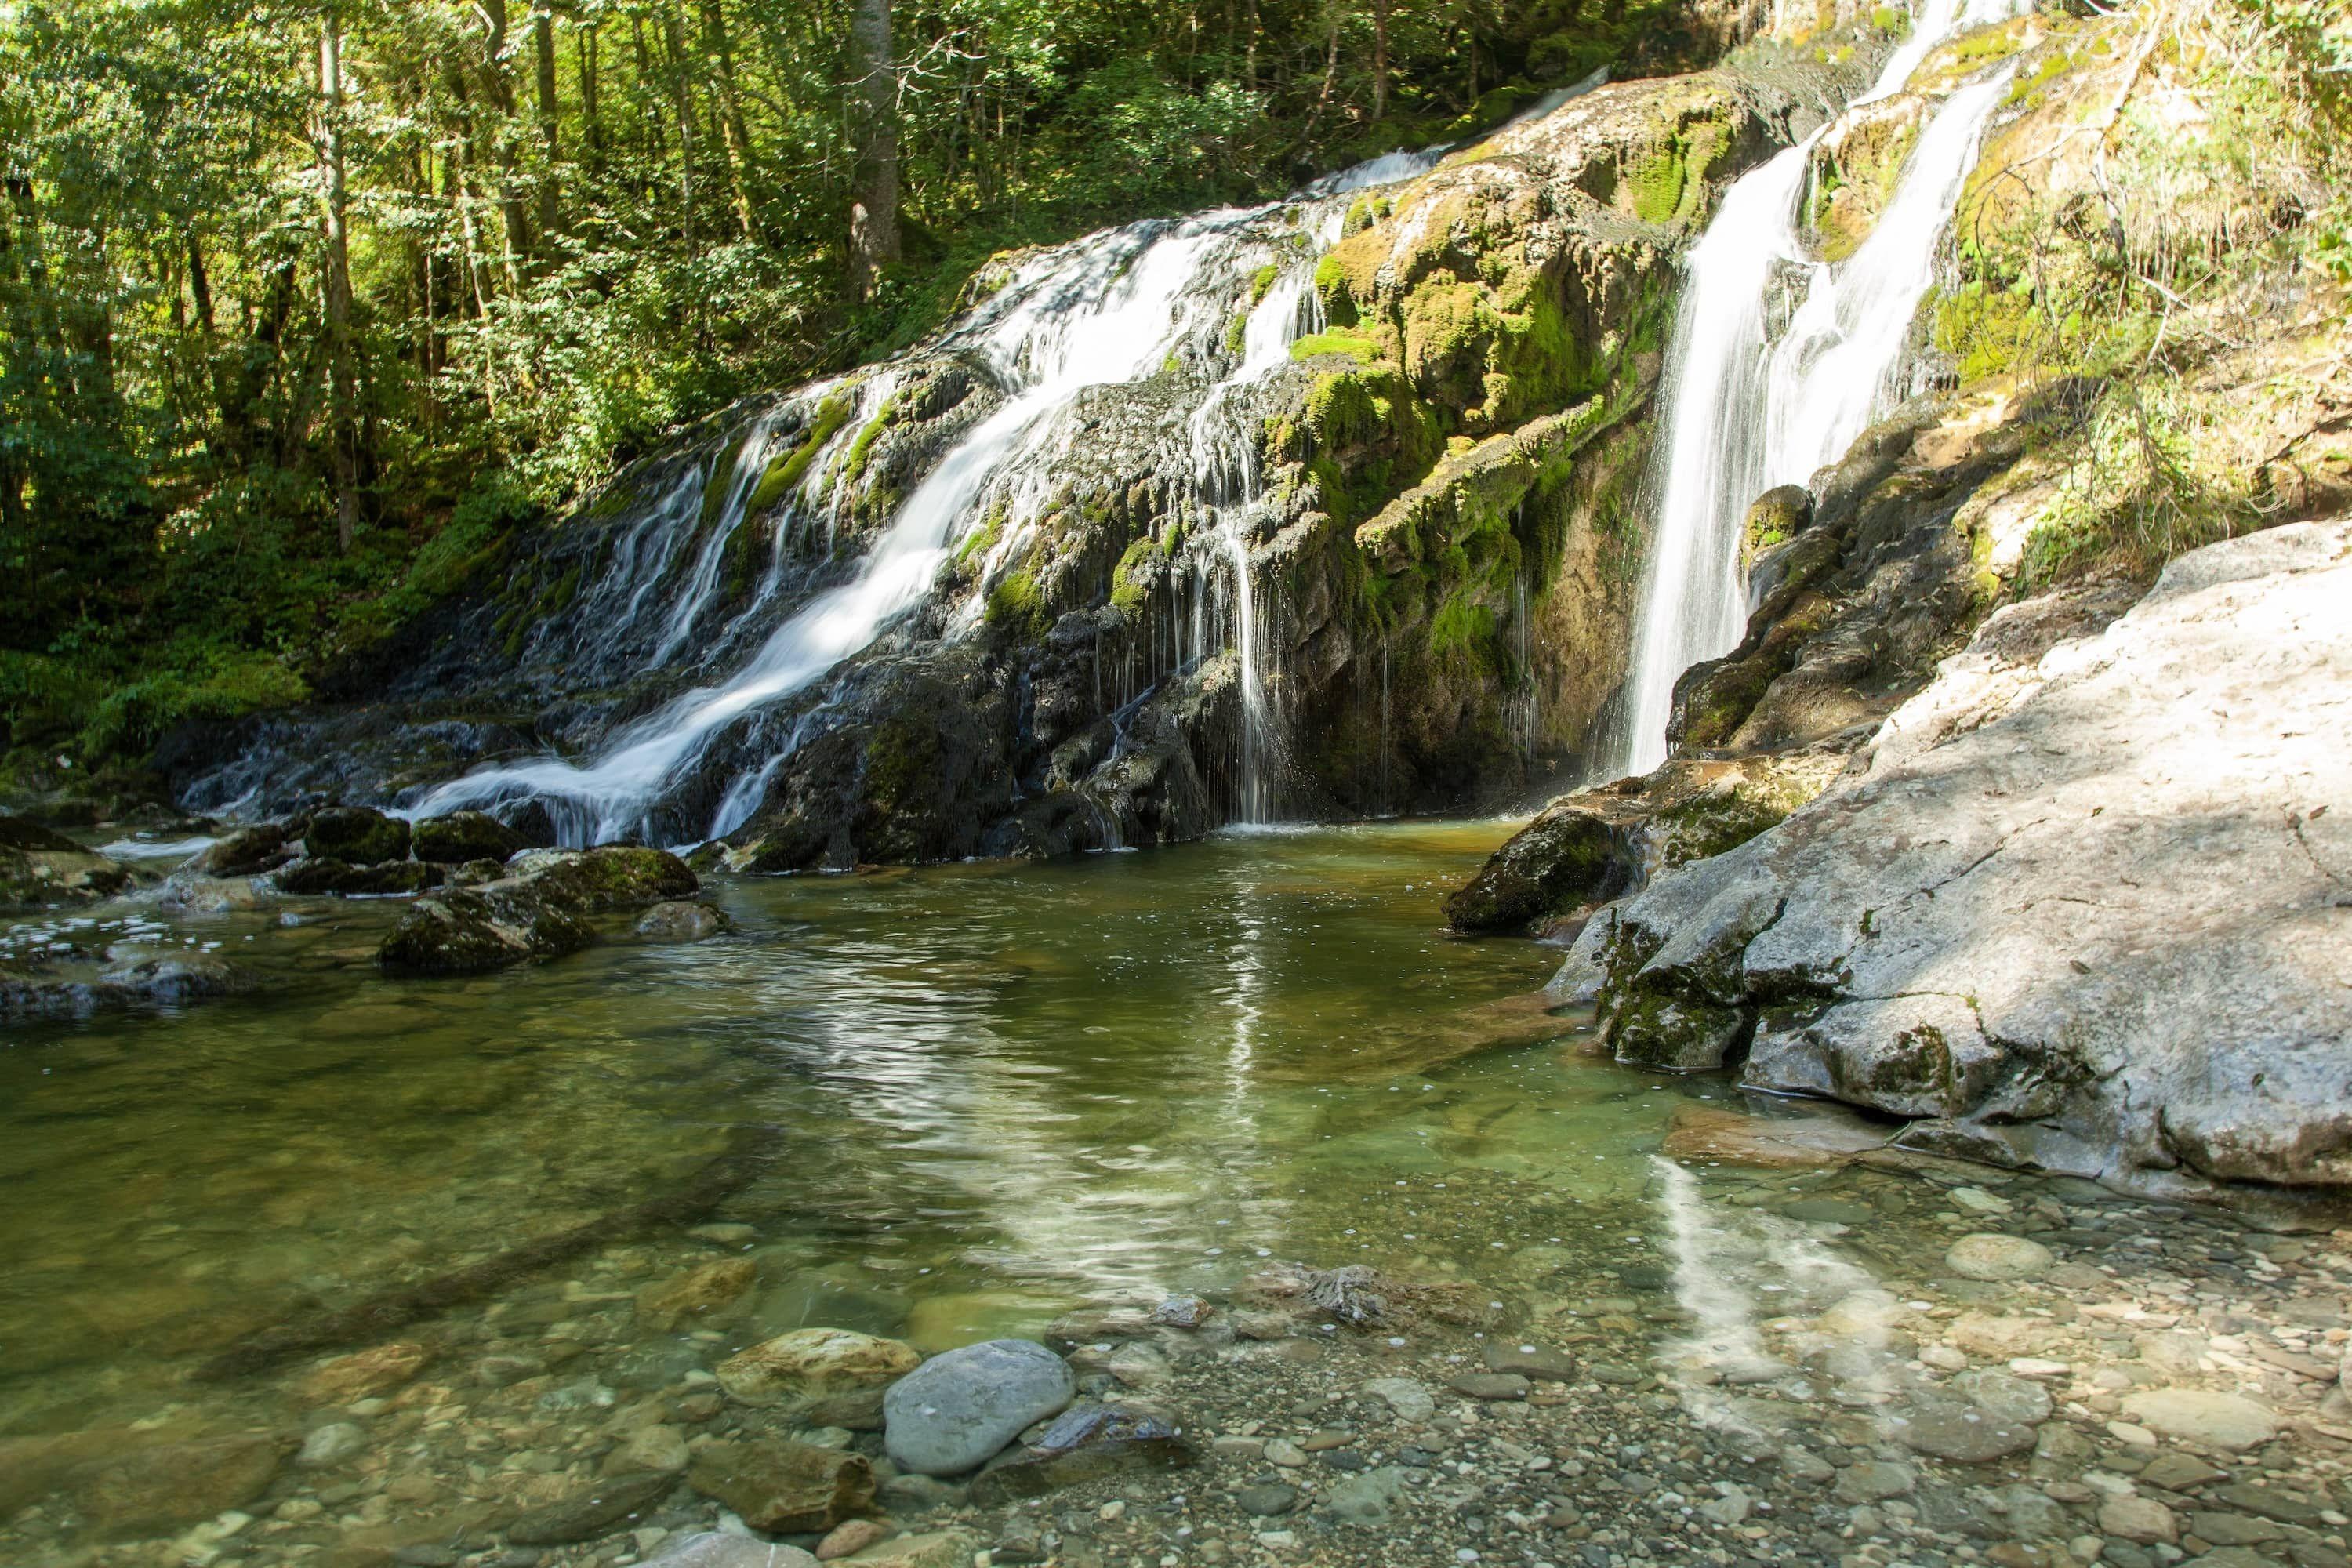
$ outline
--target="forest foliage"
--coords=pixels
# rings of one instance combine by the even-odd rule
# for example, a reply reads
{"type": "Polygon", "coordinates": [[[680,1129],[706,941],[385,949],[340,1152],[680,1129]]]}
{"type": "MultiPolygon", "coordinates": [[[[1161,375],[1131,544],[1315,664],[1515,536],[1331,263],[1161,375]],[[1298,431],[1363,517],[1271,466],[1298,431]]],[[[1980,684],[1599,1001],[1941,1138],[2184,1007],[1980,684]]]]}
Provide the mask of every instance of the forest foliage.
{"type": "Polygon", "coordinates": [[[174,720],[298,700],[318,670],[359,653],[451,584],[517,523],[557,513],[669,431],[747,395],[867,359],[934,328],[990,253],[1140,216],[1274,194],[1356,157],[1457,135],[1597,65],[1675,64],[1676,0],[398,0],[360,7],[339,0],[0,0],[0,750],[135,754],[174,720]],[[868,286],[850,244],[873,105],[889,110],[900,258],[868,286]],[[857,15],[891,29],[879,60],[857,15]]]}

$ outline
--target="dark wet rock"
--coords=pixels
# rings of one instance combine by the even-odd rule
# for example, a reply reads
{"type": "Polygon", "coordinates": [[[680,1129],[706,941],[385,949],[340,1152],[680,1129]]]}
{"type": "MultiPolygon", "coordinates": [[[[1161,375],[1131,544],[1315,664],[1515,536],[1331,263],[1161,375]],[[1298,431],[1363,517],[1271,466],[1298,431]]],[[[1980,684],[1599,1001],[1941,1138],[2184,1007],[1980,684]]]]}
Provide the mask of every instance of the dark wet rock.
{"type": "Polygon", "coordinates": [[[687,1474],[694,1489],[729,1507],[754,1529],[773,1533],[821,1532],[867,1510],[873,1503],[875,1485],[871,1464],[864,1456],[782,1439],[710,1442],[696,1453],[687,1474]]]}
{"type": "Polygon", "coordinates": [[[1489,1372],[1519,1375],[1534,1381],[1568,1382],[1577,1376],[1577,1364],[1570,1353],[1548,1346],[1506,1338],[1489,1338],[1482,1347],[1482,1357],[1489,1372]]]}
{"type": "Polygon", "coordinates": [[[996,1340],[951,1350],[927,1362],[889,1387],[885,1400],[886,1451],[902,1468],[940,1477],[961,1474],[981,1465],[1034,1422],[1064,1409],[1076,1391],[1076,1378],[1062,1359],[1042,1344],[1022,1340],[996,1340]]]}
{"type": "Polygon", "coordinates": [[[1297,1505],[1300,1496],[1298,1488],[1283,1483],[1270,1482],[1243,1487],[1234,1493],[1234,1501],[1244,1512],[1258,1516],[1276,1516],[1288,1512],[1297,1505]]]}
{"type": "Polygon", "coordinates": [[[487,859],[502,862],[530,845],[524,835],[496,818],[479,811],[462,811],[418,821],[413,827],[412,843],[415,858],[447,865],[487,859]]]}
{"type": "Polygon", "coordinates": [[[0,814],[0,909],[37,909],[54,904],[84,903],[120,893],[131,885],[135,876],[131,868],[88,849],[65,836],[16,816],[0,814]]]}
{"type": "Polygon", "coordinates": [[[665,850],[611,845],[586,851],[529,851],[509,865],[510,876],[467,889],[451,889],[414,904],[379,945],[378,963],[388,972],[421,975],[473,973],[575,952],[596,940],[593,916],[694,891],[698,881],[683,862],[665,850]]]}
{"type": "Polygon", "coordinates": [[[260,987],[259,977],[214,955],[189,952],[138,959],[109,967],[92,980],[0,967],[0,1018],[74,1017],[111,1007],[174,1006],[255,991],[260,987]]]}
{"type": "Polygon", "coordinates": [[[523,887],[495,883],[419,899],[381,942],[376,961],[388,973],[429,976],[476,973],[574,952],[592,944],[596,935],[583,910],[569,900],[545,899],[523,887]]]}
{"type": "Polygon", "coordinates": [[[1051,1421],[1030,1446],[1044,1453],[1066,1452],[1095,1442],[1162,1439],[1179,1436],[1179,1430],[1164,1417],[1151,1412],[1119,1404],[1087,1402],[1073,1405],[1051,1421]]]}
{"type": "Polygon", "coordinates": [[[709,903],[672,900],[656,904],[640,918],[634,928],[635,935],[648,941],[687,942],[701,941],[733,930],[733,922],[717,907],[709,903]]]}
{"type": "Polygon", "coordinates": [[[305,855],[312,858],[335,859],[358,867],[406,859],[410,851],[411,829],[407,821],[365,806],[334,806],[312,814],[301,837],[305,855]]]}
{"type": "Polygon", "coordinates": [[[588,913],[600,913],[677,899],[696,891],[700,884],[694,872],[677,856],[666,850],[635,846],[610,845],[584,850],[533,850],[509,866],[517,879],[536,885],[545,895],[574,902],[588,913]]]}
{"type": "Polygon", "coordinates": [[[1638,853],[1615,826],[1598,814],[1555,805],[1511,838],[1483,865],[1469,884],[1445,898],[1444,907],[1448,923],[1458,931],[1479,933],[1524,930],[1547,915],[1614,898],[1632,885],[1640,870],[1638,853]]]}
{"type": "Polygon", "coordinates": [[[621,1475],[599,1482],[566,1499],[529,1510],[511,1521],[505,1532],[509,1541],[521,1545],[557,1545],[589,1540],[632,1523],[656,1506],[677,1483],[677,1477],[667,1474],[621,1475]]]}
{"type": "Polygon", "coordinates": [[[1470,1398],[1486,1401],[1515,1401],[1527,1399],[1533,1389],[1530,1380],[1524,1375],[1507,1373],[1460,1373],[1449,1380],[1448,1386],[1457,1393],[1470,1398]]]}
{"type": "Polygon", "coordinates": [[[299,859],[276,871],[274,879],[280,891],[295,895],[385,896],[415,894],[439,885],[445,878],[441,868],[415,860],[392,860],[373,865],[354,865],[338,858],[322,857],[299,859]]]}
{"type": "Polygon", "coordinates": [[[219,878],[253,876],[277,868],[300,852],[299,842],[290,844],[284,824],[262,823],[229,833],[198,853],[183,869],[184,873],[219,878]]]}
{"type": "Polygon", "coordinates": [[[1886,1425],[1890,1435],[1897,1442],[1917,1453],[1957,1463],[1980,1463],[2026,1451],[2033,1447],[2037,1436],[2033,1426],[2005,1420],[1969,1399],[1935,1391],[1923,1391],[1913,1398],[1907,1408],[1888,1415],[1886,1425]]]}
{"type": "Polygon", "coordinates": [[[1198,1462],[1198,1451],[1189,1439],[1160,1427],[1146,1427],[1142,1436],[1101,1436],[1056,1451],[1026,1447],[1001,1455],[970,1481],[969,1499],[976,1506],[990,1507],[1043,1496],[1058,1489],[1125,1474],[1189,1468],[1198,1462]]]}

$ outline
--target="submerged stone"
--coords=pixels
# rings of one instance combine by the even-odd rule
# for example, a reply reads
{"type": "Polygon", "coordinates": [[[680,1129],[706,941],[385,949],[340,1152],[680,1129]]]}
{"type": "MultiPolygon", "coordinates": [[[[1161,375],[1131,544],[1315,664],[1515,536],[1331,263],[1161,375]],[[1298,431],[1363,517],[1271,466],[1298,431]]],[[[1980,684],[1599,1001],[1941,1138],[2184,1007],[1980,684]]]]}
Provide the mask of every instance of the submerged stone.
{"type": "Polygon", "coordinates": [[[509,1524],[505,1532],[509,1541],[525,1546],[568,1544],[601,1535],[647,1511],[674,1488],[677,1478],[668,1474],[644,1474],[614,1477],[555,1502],[529,1510],[509,1524]]]}
{"type": "Polygon", "coordinates": [[[726,1505],[754,1529],[777,1533],[820,1532],[869,1509],[876,1487],[870,1462],[861,1455],[782,1439],[712,1442],[695,1453],[687,1478],[695,1489],[726,1505]]]}

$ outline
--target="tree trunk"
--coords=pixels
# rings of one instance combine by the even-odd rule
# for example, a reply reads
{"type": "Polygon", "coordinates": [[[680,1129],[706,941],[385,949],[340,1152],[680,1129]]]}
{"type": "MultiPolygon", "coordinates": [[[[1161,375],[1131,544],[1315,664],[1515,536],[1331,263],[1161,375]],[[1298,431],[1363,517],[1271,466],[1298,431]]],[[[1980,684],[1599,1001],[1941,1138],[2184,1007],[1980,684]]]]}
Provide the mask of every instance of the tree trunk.
{"type": "Polygon", "coordinates": [[[676,10],[664,9],[664,38],[667,54],[675,117],[681,142],[679,169],[683,235],[686,249],[691,254],[696,242],[695,202],[693,194],[695,124],[684,48],[676,10]]]}
{"type": "Polygon", "coordinates": [[[513,141],[516,102],[504,61],[508,30],[507,0],[474,0],[487,29],[481,74],[485,92],[497,117],[490,130],[490,142],[500,170],[500,204],[506,234],[506,261],[510,291],[520,293],[519,260],[531,252],[531,235],[528,205],[518,175],[513,141]]]}
{"type": "Polygon", "coordinates": [[[604,136],[600,111],[599,81],[600,31],[593,19],[580,26],[575,32],[576,66],[579,81],[584,135],[589,151],[589,167],[600,174],[604,164],[604,136]]]}
{"type": "Polygon", "coordinates": [[[900,258],[897,85],[889,0],[856,0],[852,23],[855,59],[861,75],[852,99],[859,108],[850,226],[850,255],[853,284],[861,299],[872,297],[881,268],[900,258]]]}
{"type": "Polygon", "coordinates": [[[543,0],[534,7],[532,16],[537,119],[544,165],[538,191],[539,226],[542,235],[553,234],[560,227],[561,193],[557,170],[561,155],[559,125],[560,107],[551,16],[543,0]]]}
{"type": "Polygon", "coordinates": [[[1371,119],[1377,122],[1384,117],[1387,103],[1389,62],[1389,39],[1388,35],[1389,0],[1374,0],[1373,10],[1374,31],[1373,76],[1371,119]]]}
{"type": "Polygon", "coordinates": [[[356,378],[352,336],[352,301],[348,248],[345,171],[341,132],[342,111],[339,19],[331,5],[322,14],[320,62],[322,109],[318,145],[325,205],[324,309],[329,337],[330,417],[329,439],[340,548],[350,551],[358,517],[356,378]]]}
{"type": "Polygon", "coordinates": [[[731,194],[740,233],[747,240],[753,237],[754,229],[749,192],[752,154],[738,89],[729,35],[720,0],[700,0],[705,45],[715,58],[721,132],[728,160],[731,194]]]}

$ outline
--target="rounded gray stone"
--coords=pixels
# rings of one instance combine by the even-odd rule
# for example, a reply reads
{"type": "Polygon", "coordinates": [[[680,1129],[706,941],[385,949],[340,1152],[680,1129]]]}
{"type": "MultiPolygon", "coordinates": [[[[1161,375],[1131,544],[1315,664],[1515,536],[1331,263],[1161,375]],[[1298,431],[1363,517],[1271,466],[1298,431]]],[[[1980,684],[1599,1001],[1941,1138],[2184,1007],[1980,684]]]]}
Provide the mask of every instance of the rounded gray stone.
{"type": "Polygon", "coordinates": [[[885,1446],[889,1458],[903,1469],[937,1477],[960,1475],[985,1462],[1028,1426],[1066,1407],[1076,1392],[1076,1379],[1067,1365],[1046,1346],[1023,1340],[996,1340],[950,1351],[925,1363],[890,1386],[884,1398],[885,1446]]]}
{"type": "Polygon", "coordinates": [[[1980,1233],[1962,1237],[1947,1252],[1946,1266],[1963,1278],[1982,1281],[2001,1282],[2044,1276],[2055,1265],[2055,1258],[2046,1247],[2026,1238],[1990,1233],[1980,1233]]]}

